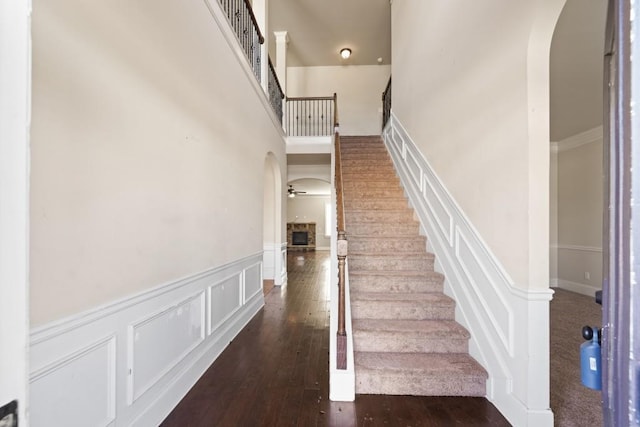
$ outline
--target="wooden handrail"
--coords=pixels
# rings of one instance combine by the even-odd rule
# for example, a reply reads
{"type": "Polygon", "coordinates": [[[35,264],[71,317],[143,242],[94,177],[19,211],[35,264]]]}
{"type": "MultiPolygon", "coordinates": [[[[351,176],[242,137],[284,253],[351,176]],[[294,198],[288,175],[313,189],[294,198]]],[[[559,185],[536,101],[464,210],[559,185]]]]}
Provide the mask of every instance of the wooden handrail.
{"type": "Polygon", "coordinates": [[[346,261],[348,250],[348,243],[346,237],[343,190],[341,150],[337,108],[337,94],[334,93],[333,99],[335,104],[334,109],[335,149],[335,174],[336,196],[337,226],[337,246],[338,268],[338,316],[336,368],[343,370],[347,368],[347,353],[346,314],[346,283],[345,279],[346,261]]]}
{"type": "Polygon", "coordinates": [[[268,57],[268,64],[270,71],[273,75],[274,80],[281,95],[281,99],[285,99],[285,94],[280,84],[279,80],[275,71],[275,69],[269,56],[268,57]]]}
{"type": "Polygon", "coordinates": [[[382,124],[383,131],[390,117],[391,109],[391,99],[392,81],[390,76],[388,82],[382,95],[383,113],[382,124]]]}
{"type": "Polygon", "coordinates": [[[287,101],[292,101],[311,100],[334,100],[336,99],[332,96],[326,96],[322,97],[286,97],[287,101]]]}

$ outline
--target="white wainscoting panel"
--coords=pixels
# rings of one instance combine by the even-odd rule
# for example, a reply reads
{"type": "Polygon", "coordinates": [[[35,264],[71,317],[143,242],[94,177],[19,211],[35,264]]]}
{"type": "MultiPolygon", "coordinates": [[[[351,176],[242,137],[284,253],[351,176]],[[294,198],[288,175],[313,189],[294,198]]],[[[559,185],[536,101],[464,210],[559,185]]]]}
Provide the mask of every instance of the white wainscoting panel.
{"type": "Polygon", "coordinates": [[[242,275],[240,273],[225,279],[209,287],[209,334],[214,331],[224,322],[229,318],[241,307],[242,301],[242,275]]]}
{"type": "Polygon", "coordinates": [[[130,374],[130,403],[142,395],[179,362],[205,338],[205,291],[198,294],[147,318],[140,322],[129,326],[128,348],[130,352],[129,364],[130,374]],[[171,336],[171,340],[166,339],[171,336]]]}
{"type": "Polygon", "coordinates": [[[383,138],[408,197],[428,238],[428,249],[436,253],[436,268],[445,274],[445,292],[456,300],[456,320],[471,332],[470,354],[488,371],[487,396],[513,425],[553,426],[553,415],[549,408],[549,326],[548,307],[552,294],[551,290],[531,291],[517,288],[498,260],[492,253],[393,113],[383,132],[383,138]]]}
{"type": "Polygon", "coordinates": [[[275,280],[276,276],[276,258],[279,254],[280,245],[270,244],[265,244],[263,248],[263,276],[265,280],[275,280]]]}
{"type": "Polygon", "coordinates": [[[263,251],[241,259],[155,288],[137,295],[37,328],[31,332],[30,349],[30,402],[31,426],[107,426],[116,425],[157,426],[169,413],[228,344],[263,306],[261,266],[263,251]]]}
{"type": "Polygon", "coordinates": [[[258,263],[246,269],[244,273],[245,275],[243,297],[243,304],[255,297],[257,294],[262,292],[262,281],[261,264],[258,263]]]}
{"type": "Polygon", "coordinates": [[[280,244],[280,258],[278,263],[276,263],[276,270],[279,266],[280,275],[276,277],[275,286],[286,286],[288,280],[287,267],[287,243],[286,241],[280,244]]]}
{"type": "Polygon", "coordinates": [[[30,388],[30,425],[35,426],[105,426],[112,425],[115,419],[116,395],[116,380],[115,337],[111,336],[53,362],[49,365],[32,373],[30,388]],[[85,375],[75,375],[82,371],[85,375]],[[51,389],[54,393],[48,394],[51,389]]]}

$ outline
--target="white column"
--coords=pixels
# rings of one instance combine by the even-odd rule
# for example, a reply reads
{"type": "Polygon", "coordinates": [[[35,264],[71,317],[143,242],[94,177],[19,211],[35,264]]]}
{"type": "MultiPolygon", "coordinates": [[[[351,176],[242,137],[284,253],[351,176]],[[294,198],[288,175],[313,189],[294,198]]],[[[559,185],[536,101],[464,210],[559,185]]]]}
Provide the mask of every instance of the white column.
{"type": "Polygon", "coordinates": [[[269,44],[268,17],[268,0],[253,0],[252,5],[252,9],[260,30],[260,31],[264,38],[264,42],[261,47],[261,84],[265,92],[268,94],[268,54],[269,50],[268,48],[269,44]]]}
{"type": "Polygon", "coordinates": [[[276,63],[274,64],[276,69],[276,73],[280,84],[286,95],[287,89],[287,45],[289,41],[288,32],[286,31],[277,31],[274,32],[276,44],[276,63]]]}

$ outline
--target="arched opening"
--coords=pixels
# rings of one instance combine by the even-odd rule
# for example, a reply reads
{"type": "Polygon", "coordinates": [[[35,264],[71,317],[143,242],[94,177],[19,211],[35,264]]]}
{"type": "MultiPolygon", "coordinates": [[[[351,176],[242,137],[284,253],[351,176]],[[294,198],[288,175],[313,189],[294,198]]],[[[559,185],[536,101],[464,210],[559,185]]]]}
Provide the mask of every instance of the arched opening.
{"type": "MultiPolygon", "coordinates": [[[[324,179],[312,178],[298,178],[288,182],[287,223],[289,230],[293,224],[313,224],[313,235],[310,244],[306,245],[304,249],[309,249],[308,246],[312,246],[314,250],[330,250],[330,242],[331,230],[329,225],[331,208],[331,190],[330,183],[324,179]]],[[[296,246],[293,241],[289,241],[292,234],[288,232],[288,242],[289,250],[300,249],[291,246],[296,246]]]]}
{"type": "Polygon", "coordinates": [[[286,252],[286,248],[282,248],[282,193],[282,182],[280,168],[274,154],[270,152],[265,157],[263,187],[263,284],[266,292],[274,286],[282,286],[286,281],[286,252]]]}
{"type": "Polygon", "coordinates": [[[561,13],[554,31],[550,52],[550,93],[549,106],[550,128],[550,173],[549,186],[550,206],[549,262],[550,284],[557,289],[550,308],[550,404],[559,425],[586,420],[595,425],[602,424],[601,394],[580,385],[579,347],[582,341],[580,330],[584,324],[601,327],[601,311],[594,299],[595,291],[602,288],[603,136],[603,88],[604,48],[607,1],[585,2],[578,0],[567,0],[561,13]]]}

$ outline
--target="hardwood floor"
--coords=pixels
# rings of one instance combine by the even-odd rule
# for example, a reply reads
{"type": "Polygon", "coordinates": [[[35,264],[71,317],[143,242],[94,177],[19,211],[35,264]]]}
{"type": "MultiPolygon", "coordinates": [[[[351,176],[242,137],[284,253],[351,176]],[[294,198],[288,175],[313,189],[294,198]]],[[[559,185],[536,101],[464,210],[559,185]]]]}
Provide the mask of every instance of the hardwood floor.
{"type": "Polygon", "coordinates": [[[231,343],[162,424],[166,427],[205,426],[437,426],[508,426],[509,424],[492,404],[483,398],[431,397],[369,395],[356,395],[356,402],[332,402],[328,400],[329,303],[329,252],[299,252],[288,255],[288,285],[283,289],[276,287],[265,296],[265,306],[231,343]]]}

